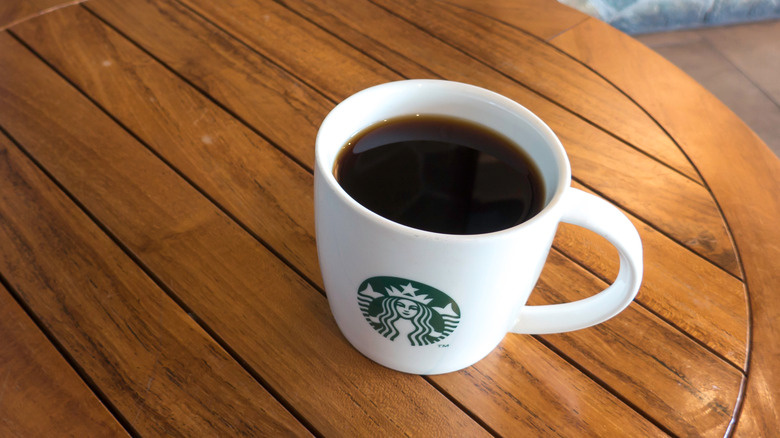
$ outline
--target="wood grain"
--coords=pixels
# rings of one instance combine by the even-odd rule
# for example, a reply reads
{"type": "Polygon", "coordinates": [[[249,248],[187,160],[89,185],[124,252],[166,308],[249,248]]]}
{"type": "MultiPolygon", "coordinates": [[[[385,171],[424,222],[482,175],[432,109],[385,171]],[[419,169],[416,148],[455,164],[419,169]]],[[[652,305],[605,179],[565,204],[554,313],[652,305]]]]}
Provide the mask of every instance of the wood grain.
{"type": "Polygon", "coordinates": [[[315,254],[313,198],[313,177],[263,138],[232,117],[220,107],[176,76],[83,8],[73,8],[28,21],[12,30],[117,119],[215,201],[252,226],[253,232],[284,259],[297,268],[307,278],[321,286],[322,281],[315,254]]]}
{"type": "MultiPolygon", "coordinates": [[[[8,131],[109,230],[203,323],[234,351],[320,434],[361,436],[367,434],[469,436],[483,436],[486,431],[421,377],[392,372],[364,358],[345,341],[332,319],[325,297],[316,291],[119,126],[9,36],[3,35],[0,46],[6,55],[0,73],[0,118],[8,131]]],[[[152,334],[163,329],[155,327],[156,315],[140,317],[138,324],[147,324],[152,334]]],[[[237,385],[241,391],[262,392],[248,383],[237,385]]],[[[187,357],[175,348],[170,357],[187,357]]],[[[242,409],[234,409],[226,418],[243,413],[242,409]]],[[[255,415],[275,415],[266,408],[255,415]]],[[[166,406],[175,407],[181,404],[166,399],[166,406]]],[[[192,380],[197,372],[179,378],[192,380]]],[[[212,394],[204,388],[200,394],[212,394]]]]}
{"type": "Polygon", "coordinates": [[[90,11],[94,11],[178,73],[242,120],[246,121],[271,142],[287,152],[309,169],[313,168],[313,144],[317,128],[331,107],[333,102],[274,63],[252,51],[217,28],[193,14],[177,2],[167,0],[161,1],[142,0],[130,3],[121,1],[113,2],[101,0],[85,5],[90,11]]]}
{"type": "MultiPolygon", "coordinates": [[[[151,435],[190,436],[201,433],[220,435],[253,436],[260,434],[290,434],[304,437],[309,433],[159,288],[71,201],[7,140],[3,139],[0,152],[0,243],[5,250],[0,255],[0,271],[26,304],[111,402],[136,432],[151,435]]],[[[3,34],[0,43],[4,54],[11,55],[15,50],[8,44],[8,36],[3,34]]],[[[0,73],[2,84],[8,84],[8,62],[4,60],[0,73]]],[[[10,108],[3,88],[2,109],[10,108]]]]}
{"type": "MultiPolygon", "coordinates": [[[[80,436],[113,437],[129,436],[128,434],[27,315],[6,289],[0,284],[0,436],[7,437],[80,436]]],[[[0,134],[0,147],[7,148],[11,142],[0,134]]]]}
{"type": "Polygon", "coordinates": [[[656,54],[632,39],[595,20],[588,20],[552,41],[557,46],[596,69],[631,96],[671,133],[694,162],[722,208],[740,252],[751,304],[752,346],[744,411],[736,425],[737,436],[760,436],[780,430],[780,413],[776,410],[780,399],[780,373],[777,366],[780,361],[780,345],[776,341],[780,336],[780,310],[777,299],[777,286],[780,282],[780,233],[777,228],[777,219],[780,215],[780,202],[775,189],[780,186],[780,161],[731,111],[693,80],[656,54]]]}
{"type": "Polygon", "coordinates": [[[505,0],[497,0],[478,2],[467,0],[436,0],[440,3],[446,3],[492,17],[500,17],[502,21],[511,25],[520,26],[525,30],[544,39],[553,37],[589,18],[588,16],[555,0],[533,0],[527,1],[505,0]],[[547,16],[555,17],[553,19],[541,19],[547,16]]]}
{"type": "MultiPolygon", "coordinates": [[[[371,59],[356,51],[346,43],[301,17],[296,13],[273,1],[250,2],[244,1],[221,2],[203,1],[182,1],[188,6],[218,25],[230,23],[234,20],[240,20],[241,26],[221,26],[225,31],[240,40],[252,43],[251,47],[289,72],[294,72],[297,77],[315,88],[330,99],[340,101],[360,90],[396,78],[396,74],[387,66],[378,64],[371,59]],[[333,80],[334,75],[339,77],[338,81],[333,80]]],[[[158,6],[163,11],[165,6],[158,6]]]]}
{"type": "Polygon", "coordinates": [[[0,32],[19,23],[34,17],[39,16],[57,9],[77,4],[85,0],[3,0],[0,4],[0,32]]]}

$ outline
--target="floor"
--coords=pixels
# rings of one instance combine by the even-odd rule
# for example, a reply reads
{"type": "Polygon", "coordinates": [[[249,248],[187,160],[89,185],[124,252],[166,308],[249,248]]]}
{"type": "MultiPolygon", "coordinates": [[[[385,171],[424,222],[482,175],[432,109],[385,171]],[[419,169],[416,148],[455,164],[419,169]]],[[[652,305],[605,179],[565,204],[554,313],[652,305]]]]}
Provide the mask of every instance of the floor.
{"type": "Polygon", "coordinates": [[[633,36],[675,64],[708,89],[745,121],[780,158],[780,20],[775,20],[728,26],[640,35],[633,36]]]}

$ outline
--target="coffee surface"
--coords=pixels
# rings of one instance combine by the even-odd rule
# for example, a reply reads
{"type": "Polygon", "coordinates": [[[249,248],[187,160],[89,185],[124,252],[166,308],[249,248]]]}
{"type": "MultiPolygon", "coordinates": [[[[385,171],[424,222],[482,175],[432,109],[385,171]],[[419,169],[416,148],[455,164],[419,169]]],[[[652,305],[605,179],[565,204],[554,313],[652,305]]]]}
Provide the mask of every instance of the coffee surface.
{"type": "Polygon", "coordinates": [[[441,116],[415,115],[388,120],[367,128],[352,137],[339,153],[332,170],[338,182],[353,199],[379,215],[403,225],[427,231],[448,234],[479,234],[497,231],[517,225],[535,216],[544,206],[544,187],[538,168],[519,147],[504,136],[473,122],[441,116]]]}

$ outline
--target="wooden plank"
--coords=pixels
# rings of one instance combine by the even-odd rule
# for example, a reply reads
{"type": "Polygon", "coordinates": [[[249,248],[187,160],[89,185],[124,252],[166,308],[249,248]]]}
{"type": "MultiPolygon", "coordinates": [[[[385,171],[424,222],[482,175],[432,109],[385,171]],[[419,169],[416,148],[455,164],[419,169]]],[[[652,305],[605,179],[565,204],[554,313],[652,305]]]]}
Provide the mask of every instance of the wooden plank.
{"type": "Polygon", "coordinates": [[[491,17],[501,17],[502,21],[514,26],[518,26],[544,39],[551,38],[587,19],[588,16],[555,0],[495,0],[480,2],[475,2],[468,0],[439,0],[437,2],[451,4],[463,9],[467,9],[491,17]],[[545,17],[554,17],[554,19],[541,19],[545,17]]]}
{"type": "MultiPolygon", "coordinates": [[[[747,297],[744,283],[703,259],[692,255],[689,251],[646,224],[628,215],[639,232],[643,244],[645,269],[642,286],[636,300],[728,359],[738,368],[746,369],[749,325],[748,320],[747,297]]],[[[554,243],[555,247],[602,278],[611,281],[617,276],[619,265],[617,251],[604,239],[582,228],[567,224],[560,224],[554,243]]],[[[574,182],[573,186],[588,191],[582,186],[574,182]]]]}
{"type": "MultiPolygon", "coordinates": [[[[569,151],[576,175],[589,185],[644,219],[654,223],[679,241],[735,273],[739,272],[734,251],[716,206],[707,191],[686,178],[618,141],[587,123],[493,72],[481,82],[480,71],[463,68],[464,64],[456,64],[446,72],[456,79],[487,86],[523,103],[546,120],[561,137],[569,151]],[[637,191],[653,195],[637,197],[637,191]]],[[[197,32],[219,32],[193,18],[184,18],[188,14],[178,6],[162,2],[151,4],[139,1],[130,8],[123,2],[99,1],[88,6],[161,58],[195,83],[204,83],[207,90],[215,90],[218,99],[233,108],[237,107],[234,101],[245,101],[244,96],[263,97],[244,75],[201,73],[211,69],[222,53],[199,39],[197,32]],[[221,89],[244,90],[240,96],[226,94],[221,89]],[[181,44],[181,50],[171,49],[181,44]]],[[[299,114],[296,119],[268,124],[280,113],[275,106],[265,114],[259,101],[252,109],[238,103],[239,115],[272,139],[281,139],[292,124],[296,126],[298,138],[290,143],[274,141],[283,148],[301,148],[303,144],[312,144],[317,126],[296,123],[301,119],[311,120],[322,116],[318,112],[299,114]]],[[[227,52],[239,54],[230,64],[253,58],[254,53],[238,43],[234,43],[227,52]]],[[[311,153],[291,150],[295,156],[311,165],[311,153]]],[[[407,42],[409,46],[422,46],[430,37],[424,38],[407,42]]],[[[439,51],[428,53],[428,59],[441,55],[439,51]]],[[[293,106],[301,111],[311,110],[304,105],[301,109],[294,101],[293,106]]],[[[240,28],[239,23],[231,23],[231,28],[240,28]]],[[[332,75],[333,80],[339,80],[338,75],[332,75]]]]}
{"type": "Polygon", "coordinates": [[[96,101],[217,202],[251,225],[253,232],[306,277],[321,286],[320,272],[315,253],[313,198],[312,193],[313,177],[269,143],[155,61],[83,8],[73,8],[28,21],[12,30],[96,101]]]}
{"type": "MultiPolygon", "coordinates": [[[[148,277],[71,201],[7,140],[3,137],[0,153],[0,244],[5,249],[0,256],[0,270],[25,303],[138,433],[169,436],[218,435],[253,436],[260,434],[290,434],[304,437],[309,433],[148,277]]],[[[8,50],[8,35],[3,35],[0,45],[5,56],[0,76],[5,84],[8,63],[18,60],[13,50],[8,50]]],[[[1,104],[4,122],[8,119],[5,109],[10,108],[3,89],[1,104]]]]}
{"type": "MultiPolygon", "coordinates": [[[[702,349],[698,347],[692,342],[679,334],[675,334],[674,328],[666,327],[651,319],[639,320],[644,323],[638,325],[644,329],[652,329],[649,331],[664,333],[664,339],[671,338],[676,340],[678,348],[674,350],[674,357],[680,362],[673,362],[673,365],[680,369],[685,367],[679,363],[683,363],[687,360],[691,360],[688,350],[691,349],[697,351],[692,360],[698,361],[702,360],[700,356],[706,352],[702,353],[702,349]]],[[[739,382],[739,373],[732,368],[731,371],[722,371],[730,368],[726,365],[720,362],[720,370],[714,373],[715,377],[725,390],[715,396],[720,402],[727,404],[729,394],[733,394],[739,382]],[[725,375],[727,378],[722,383],[719,379],[725,375]]],[[[492,417],[489,413],[484,411],[484,406],[491,406],[500,403],[491,392],[483,393],[482,397],[478,398],[471,396],[459,400],[463,405],[474,411],[480,416],[485,415],[487,419],[492,417]]],[[[604,412],[616,412],[615,417],[610,417],[610,424],[617,424],[627,428],[629,427],[621,422],[620,417],[625,417],[629,423],[633,423],[637,420],[634,414],[623,405],[617,404],[613,400],[607,399],[604,412]]],[[[686,379],[701,379],[694,375],[693,377],[685,375],[681,380],[675,383],[673,378],[667,374],[662,376],[661,389],[647,388],[642,390],[652,394],[661,393],[667,395],[673,392],[674,389],[678,388],[680,383],[686,379]]],[[[524,393],[529,392],[527,388],[523,389],[522,385],[515,387],[505,382],[502,385],[502,390],[511,393],[524,393]]],[[[566,380],[579,381],[578,386],[592,386],[586,381],[582,381],[582,375],[578,379],[570,367],[566,372],[568,376],[566,380]]],[[[519,404],[517,405],[512,405],[507,409],[515,416],[529,415],[522,412],[528,407],[519,404]]],[[[531,403],[531,406],[537,407],[533,404],[544,406],[549,403],[545,397],[540,397],[541,400],[536,399],[524,400],[525,403],[531,403]]],[[[580,417],[572,422],[561,426],[562,428],[569,427],[573,424],[587,423],[592,420],[580,417]]],[[[566,271],[572,267],[568,266],[564,268],[553,268],[558,270],[558,276],[562,278],[566,277],[566,271]]],[[[630,427],[639,430],[649,427],[641,422],[639,422],[630,427]]],[[[536,364],[545,363],[549,360],[543,357],[531,362],[536,364]]],[[[72,42],[67,43],[71,51],[75,50],[80,45],[72,42]]],[[[501,381],[501,377],[486,373],[494,381],[501,381]]],[[[561,415],[562,408],[556,405],[551,412],[557,412],[561,415]]],[[[78,75],[77,69],[68,69],[68,74],[78,75]]],[[[547,407],[535,408],[533,412],[542,411],[546,411],[547,407]]],[[[139,59],[133,59],[135,64],[145,64],[139,59]]],[[[82,22],[81,28],[88,29],[91,27],[82,22]]],[[[544,374],[544,369],[538,369],[534,372],[544,374]]],[[[714,359],[706,359],[703,363],[711,363],[714,359]]],[[[532,422],[525,425],[532,431],[532,422]]],[[[462,384],[474,386],[473,382],[465,382],[462,384]]],[[[611,340],[607,339],[601,343],[609,344],[611,340]]],[[[93,64],[96,62],[84,62],[84,64],[93,64]]],[[[57,61],[54,65],[59,65],[62,61],[57,61]]],[[[527,367],[533,369],[534,365],[527,365],[527,367]]],[[[694,402],[686,399],[689,404],[694,402]]],[[[570,413],[571,407],[566,406],[570,413]]],[[[38,43],[33,45],[38,48],[38,43]]],[[[711,369],[706,371],[711,374],[711,369]]],[[[36,32],[28,32],[32,35],[36,32]]],[[[653,384],[659,383],[654,380],[653,384]]],[[[575,276],[575,281],[579,278],[575,276]]],[[[434,378],[436,383],[438,378],[434,378]]],[[[499,421],[494,419],[489,421],[499,421]]],[[[717,419],[712,421],[717,423],[717,419]]],[[[48,57],[48,51],[45,52],[48,57]]],[[[116,70],[113,74],[117,74],[116,70]]],[[[313,253],[310,257],[314,257],[313,253]]],[[[641,401],[641,397],[637,397],[641,401]]]]}
{"type": "Polygon", "coordinates": [[[698,168],[717,199],[732,232],[743,263],[751,308],[752,346],[744,408],[736,426],[737,436],[763,436],[780,430],[780,413],[776,410],[780,401],[780,375],[777,366],[780,355],[780,325],[778,321],[780,310],[776,297],[780,276],[780,233],[777,229],[777,219],[780,215],[780,200],[775,193],[780,184],[780,161],[731,111],[694,81],[662,58],[634,40],[595,20],[589,20],[553,40],[558,47],[600,72],[642,105],[679,143],[698,168]]]}
{"type": "Polygon", "coordinates": [[[5,0],[0,3],[0,31],[4,30],[26,20],[52,11],[60,8],[70,6],[81,2],[85,0],[5,0]]]}
{"type": "MultiPolygon", "coordinates": [[[[625,311],[606,322],[588,329],[542,337],[564,355],[579,364],[595,377],[620,394],[633,405],[678,436],[723,436],[727,430],[737,403],[743,376],[737,369],[727,364],[635,303],[632,303],[625,311]]],[[[587,297],[605,288],[606,284],[556,252],[552,252],[529,304],[544,304],[564,302],[587,297]]]]}
{"type": "MultiPolygon", "coordinates": [[[[326,299],[132,137],[10,37],[2,35],[0,47],[5,55],[0,74],[0,118],[8,131],[142,262],[198,319],[204,323],[321,435],[453,435],[483,436],[486,432],[458,407],[419,376],[404,375],[374,364],[354,350],[341,335],[330,314],[326,299]]],[[[258,394],[250,382],[237,387],[258,394]]],[[[180,406],[180,401],[164,400],[168,406],[180,406]]],[[[244,414],[241,407],[224,416],[244,414]]],[[[183,353],[174,348],[175,358],[183,353]]],[[[198,394],[211,395],[205,388],[198,394]]],[[[203,362],[193,357],[191,363],[203,362]]]]}
{"type": "MultiPolygon", "coordinates": [[[[24,438],[38,436],[79,436],[112,437],[129,436],[123,428],[36,326],[4,287],[0,286],[0,436],[24,438]]],[[[9,147],[9,140],[0,134],[0,147],[9,147]]]]}

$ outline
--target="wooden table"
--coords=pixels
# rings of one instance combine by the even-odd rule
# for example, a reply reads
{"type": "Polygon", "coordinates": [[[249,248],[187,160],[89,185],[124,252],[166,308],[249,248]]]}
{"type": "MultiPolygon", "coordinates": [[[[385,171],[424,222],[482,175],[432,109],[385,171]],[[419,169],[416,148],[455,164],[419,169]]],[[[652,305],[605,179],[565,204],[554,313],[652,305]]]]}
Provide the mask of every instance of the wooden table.
{"type": "MultiPolygon", "coordinates": [[[[274,0],[92,0],[81,3],[38,0],[0,6],[0,212],[0,436],[393,436],[588,436],[769,436],[780,430],[780,231],[780,162],[732,112],[682,72],[626,35],[550,0],[432,1],[274,0]],[[317,262],[313,221],[312,178],[314,136],[323,117],[338,101],[367,86],[404,78],[443,78],[484,86],[518,101],[542,117],[561,138],[572,161],[575,185],[611,200],[626,212],[639,230],[645,246],[645,280],[636,301],[622,314],[595,328],[545,337],[511,335],[485,360],[461,372],[427,377],[400,374],[376,365],[352,349],[338,331],[327,306],[317,262]]],[[[562,226],[531,303],[536,304],[576,299],[599,291],[616,273],[617,256],[604,240],[572,226],[562,226]]]]}

